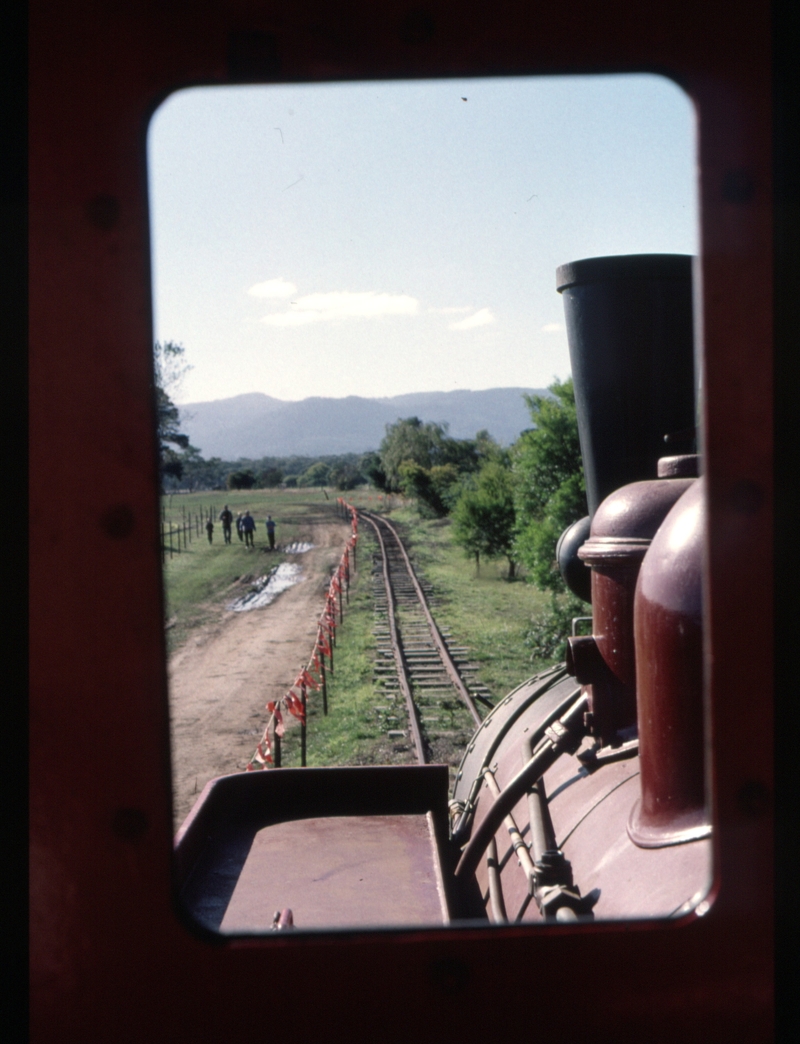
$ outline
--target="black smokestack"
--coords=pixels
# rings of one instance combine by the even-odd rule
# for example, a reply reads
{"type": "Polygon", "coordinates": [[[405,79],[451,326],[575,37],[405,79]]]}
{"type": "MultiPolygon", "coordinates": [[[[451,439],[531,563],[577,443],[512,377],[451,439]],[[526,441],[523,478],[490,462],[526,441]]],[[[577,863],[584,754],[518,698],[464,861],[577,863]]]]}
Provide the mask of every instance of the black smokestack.
{"type": "Polygon", "coordinates": [[[656,478],[658,458],[666,455],[695,452],[695,397],[692,256],[656,254],[589,258],[560,266],[557,271],[557,289],[563,297],[589,509],[592,517],[600,503],[616,489],[631,482],[656,478]]]}

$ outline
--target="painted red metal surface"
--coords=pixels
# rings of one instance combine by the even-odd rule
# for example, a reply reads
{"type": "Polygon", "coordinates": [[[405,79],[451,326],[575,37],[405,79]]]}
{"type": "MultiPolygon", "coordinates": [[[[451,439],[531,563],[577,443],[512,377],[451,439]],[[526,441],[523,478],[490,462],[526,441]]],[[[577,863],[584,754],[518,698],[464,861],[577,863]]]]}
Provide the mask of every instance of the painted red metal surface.
{"type": "Polygon", "coordinates": [[[370,928],[380,925],[405,927],[444,924],[449,922],[431,830],[425,815],[395,815],[391,816],[343,816],[296,820],[262,828],[256,835],[218,928],[224,934],[263,932],[271,927],[276,907],[291,902],[295,929],[370,928]]]}
{"type": "Polygon", "coordinates": [[[447,0],[393,4],[308,0],[291,6],[258,0],[100,2],[33,0],[30,7],[30,363],[31,1000],[32,1040],[213,1042],[251,1034],[264,1017],[266,984],[304,983],[301,1000],[269,1006],[270,1033],[277,1039],[320,1040],[344,1025],[351,1040],[430,1038],[475,1041],[517,1032],[520,997],[557,999],[534,1005],[537,1034],[562,1034],[568,1025],[591,1026],[594,1039],[722,1042],[771,1040],[772,792],[772,343],[773,274],[770,7],[764,0],[664,0],[659,5],[581,0],[559,6],[505,0],[483,7],[447,0]],[[176,913],[170,886],[172,852],[168,731],[151,372],[151,318],[145,148],[147,118],[166,93],[187,83],[641,70],[671,74],[690,92],[697,109],[702,237],[703,439],[709,536],[704,551],[708,745],[714,821],[712,890],[706,914],[668,927],[629,929],[624,926],[417,932],[301,940],[295,931],[275,932],[261,940],[215,945],[188,930],[176,913]]]}
{"type": "Polygon", "coordinates": [[[175,839],[174,887],[180,909],[197,928],[231,935],[270,930],[276,909],[291,908],[296,929],[445,924],[461,914],[451,886],[452,860],[447,860],[447,799],[448,771],[446,766],[372,766],[368,767],[284,769],[279,772],[239,773],[209,781],[175,839]]]}
{"type": "MultiPolygon", "coordinates": [[[[639,794],[640,758],[632,757],[603,766],[589,776],[575,757],[563,757],[545,776],[556,840],[570,862],[574,881],[583,897],[590,897],[595,918],[639,921],[650,918],[666,919],[704,899],[712,881],[711,846],[708,840],[673,846],[663,851],[640,848],[629,837],[627,827],[631,810],[639,794]]],[[[498,831],[497,850],[508,920],[539,923],[543,920],[536,903],[529,896],[526,880],[510,842],[498,831]]],[[[501,787],[523,766],[514,744],[500,753],[495,778],[501,787]]],[[[512,814],[526,841],[530,841],[526,798],[519,800],[512,814]]],[[[486,859],[478,867],[477,875],[482,894],[488,902],[486,859]]],[[[485,810],[479,807],[475,823],[480,823],[485,810]]]]}
{"type": "Polygon", "coordinates": [[[589,540],[578,550],[578,557],[591,567],[593,636],[569,639],[568,667],[589,690],[593,732],[608,742],[616,732],[636,725],[636,660],[634,646],[634,595],[642,561],[658,528],[676,501],[687,489],[692,480],[677,478],[631,483],[607,497],[598,508],[592,523],[589,540]],[[584,657],[590,661],[583,667],[584,657]]]}
{"type": "Polygon", "coordinates": [[[655,848],[710,831],[705,805],[702,618],[703,480],[698,479],[673,508],[655,538],[641,570],[636,596],[635,622],[637,657],[637,688],[642,796],[631,816],[628,833],[637,844],[655,848]]]}

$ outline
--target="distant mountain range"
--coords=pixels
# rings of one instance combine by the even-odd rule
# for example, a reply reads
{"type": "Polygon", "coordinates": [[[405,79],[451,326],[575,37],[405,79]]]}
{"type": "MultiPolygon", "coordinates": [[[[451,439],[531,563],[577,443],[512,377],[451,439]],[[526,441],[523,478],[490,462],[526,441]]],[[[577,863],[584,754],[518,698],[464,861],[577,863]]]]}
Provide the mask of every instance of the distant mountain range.
{"type": "Polygon", "coordinates": [[[319,456],[376,450],[385,434],[385,428],[399,419],[417,416],[424,422],[448,423],[451,437],[470,438],[484,428],[501,444],[510,445],[524,429],[533,426],[522,394],[547,394],[544,389],[498,388],[481,391],[420,392],[385,398],[365,398],[354,396],[339,399],[314,397],[298,401],[285,401],[260,393],[250,393],[219,400],[186,404],[180,407],[181,427],[205,459],[216,457],[232,461],[243,457],[257,459],[264,456],[319,456]]]}

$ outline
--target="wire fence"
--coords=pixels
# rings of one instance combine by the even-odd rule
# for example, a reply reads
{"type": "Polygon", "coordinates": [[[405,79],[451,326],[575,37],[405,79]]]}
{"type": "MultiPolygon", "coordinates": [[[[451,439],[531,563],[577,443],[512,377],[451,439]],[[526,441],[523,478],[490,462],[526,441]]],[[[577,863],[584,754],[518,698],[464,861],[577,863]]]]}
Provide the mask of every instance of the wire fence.
{"type": "Polygon", "coordinates": [[[193,539],[206,535],[210,542],[214,526],[215,508],[201,506],[197,512],[187,511],[185,507],[181,507],[181,518],[177,521],[166,518],[166,508],[162,505],[160,528],[162,564],[166,561],[167,557],[171,558],[175,555],[187,550],[193,539]]]}

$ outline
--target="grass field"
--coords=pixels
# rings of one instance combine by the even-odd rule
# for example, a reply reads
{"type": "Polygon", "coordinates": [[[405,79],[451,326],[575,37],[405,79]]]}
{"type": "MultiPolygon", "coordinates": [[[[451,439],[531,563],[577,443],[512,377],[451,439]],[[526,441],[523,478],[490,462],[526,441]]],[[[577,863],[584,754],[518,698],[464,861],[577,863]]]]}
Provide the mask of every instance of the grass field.
{"type": "MultiPolygon", "coordinates": [[[[181,539],[181,551],[164,555],[164,567],[168,650],[172,651],[184,642],[192,630],[207,620],[212,606],[221,602],[231,584],[247,575],[260,576],[286,559],[282,554],[266,552],[268,546],[265,519],[271,513],[276,520],[276,547],[286,546],[298,539],[302,520],[317,514],[321,506],[329,503],[320,491],[255,490],[165,495],[162,499],[162,518],[166,527],[166,543],[169,548],[169,525],[180,527],[185,518],[201,517],[200,535],[194,525],[192,540],[185,548],[181,539]],[[225,545],[219,515],[227,503],[234,516],[249,509],[256,522],[255,551],[250,551],[238,537],[234,526],[231,545],[225,545]],[[210,511],[214,522],[213,543],[209,545],[202,520],[207,518],[210,511]]],[[[177,534],[174,530],[171,542],[175,549],[178,545],[177,534]]]]}
{"type": "MultiPolygon", "coordinates": [[[[357,506],[386,513],[404,536],[416,569],[433,588],[431,607],[440,626],[449,629],[455,644],[470,648],[470,661],[478,666],[478,676],[496,700],[554,660],[532,661],[525,637],[533,621],[550,606],[550,597],[522,580],[508,581],[506,562],[485,562],[477,573],[475,563],[452,543],[449,520],[421,520],[414,507],[398,497],[386,498],[372,491],[358,490],[345,496],[357,506]]],[[[211,547],[203,531],[186,550],[164,562],[170,647],[177,647],[208,615],[210,606],[221,604],[231,583],[245,574],[260,575],[284,559],[282,555],[262,553],[266,543],[265,517],[269,511],[279,523],[276,539],[279,547],[297,539],[301,520],[318,514],[326,499],[320,491],[263,491],[173,496],[164,506],[166,521],[213,507],[215,519],[226,502],[234,513],[248,508],[258,521],[255,552],[248,551],[234,533],[232,546],[223,546],[221,524],[217,522],[211,547]]],[[[358,569],[352,576],[349,607],[337,636],[334,676],[328,678],[329,715],[323,716],[321,695],[309,692],[307,759],[309,765],[387,763],[405,759],[400,746],[388,742],[385,700],[373,685],[374,640],[371,571],[373,539],[368,526],[360,526],[358,569]]],[[[299,729],[289,728],[283,740],[283,766],[300,765],[299,729]]],[[[335,502],[337,494],[329,491],[330,501],[335,502]]]]}

